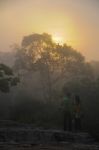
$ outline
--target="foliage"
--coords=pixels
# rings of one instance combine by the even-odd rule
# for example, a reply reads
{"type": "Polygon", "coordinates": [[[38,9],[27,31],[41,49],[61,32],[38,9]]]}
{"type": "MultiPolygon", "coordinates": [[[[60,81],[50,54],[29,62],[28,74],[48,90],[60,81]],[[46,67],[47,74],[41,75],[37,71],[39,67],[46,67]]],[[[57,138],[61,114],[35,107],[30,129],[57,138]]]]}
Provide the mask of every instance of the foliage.
{"type": "Polygon", "coordinates": [[[0,64],[0,91],[4,92],[6,92],[4,93],[9,92],[11,86],[13,86],[17,85],[17,84],[19,81],[18,77],[15,77],[13,73],[12,69],[7,66],[3,64],[0,64]]]}
{"type": "MultiPolygon", "coordinates": [[[[94,63],[94,65],[91,63],[87,63],[84,57],[78,52],[71,47],[65,44],[64,45],[60,45],[53,42],[51,35],[45,33],[43,34],[34,34],[24,37],[22,41],[21,46],[16,46],[16,61],[14,67],[15,71],[18,72],[21,77],[21,81],[17,90],[16,88],[11,94],[13,103],[11,103],[9,108],[10,110],[9,118],[15,120],[22,122],[29,123],[33,123],[37,126],[50,127],[54,128],[58,127],[63,128],[63,115],[60,109],[60,105],[62,100],[63,93],[68,91],[72,93],[72,98],[74,98],[75,94],[79,94],[81,100],[82,110],[84,115],[82,119],[82,124],[84,129],[90,129],[90,130],[98,133],[99,131],[98,126],[99,128],[99,81],[98,64],[94,63]]],[[[6,71],[10,74],[5,76],[10,78],[8,84],[5,83],[6,86],[10,84],[10,88],[14,84],[16,80],[12,81],[10,77],[14,76],[10,69],[10,71],[6,71]]],[[[4,72],[0,71],[0,79],[4,77],[3,73],[4,72]]],[[[8,102],[8,96],[5,101],[8,102]]],[[[3,116],[2,113],[1,111],[1,116],[3,116]]],[[[4,111],[4,106],[3,109],[4,111]]],[[[3,84],[4,87],[4,83],[3,84]]]]}
{"type": "Polygon", "coordinates": [[[39,72],[40,76],[38,82],[41,83],[44,95],[44,99],[48,99],[51,100],[55,98],[54,95],[54,94],[57,89],[57,92],[62,90],[62,89],[67,82],[75,80],[75,82],[82,82],[82,83],[90,80],[92,77],[93,76],[91,66],[87,63],[85,61],[84,57],[78,52],[71,47],[65,44],[64,45],[60,45],[53,42],[52,39],[51,35],[45,33],[43,34],[34,34],[24,37],[21,44],[21,47],[17,47],[16,50],[17,50],[16,57],[16,61],[15,66],[16,70],[28,70],[28,71],[32,70],[34,75],[35,72],[39,72]]]}

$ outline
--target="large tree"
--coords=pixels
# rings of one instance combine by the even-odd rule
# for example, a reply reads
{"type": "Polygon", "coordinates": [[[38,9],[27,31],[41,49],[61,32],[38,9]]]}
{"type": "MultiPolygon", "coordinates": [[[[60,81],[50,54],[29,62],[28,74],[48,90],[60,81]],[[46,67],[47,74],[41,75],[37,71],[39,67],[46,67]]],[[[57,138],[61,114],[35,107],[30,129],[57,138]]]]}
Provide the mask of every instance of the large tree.
{"type": "Polygon", "coordinates": [[[56,89],[61,89],[64,85],[66,83],[69,81],[82,82],[90,80],[92,77],[92,71],[90,66],[87,62],[86,64],[84,57],[78,52],[71,47],[65,44],[64,45],[60,45],[53,42],[51,35],[45,33],[43,34],[34,34],[24,37],[22,41],[21,46],[16,48],[17,49],[16,58],[15,68],[19,70],[20,69],[32,70],[34,72],[39,72],[42,86],[43,86],[44,93],[47,93],[49,99],[52,99],[52,96],[56,89]]]}

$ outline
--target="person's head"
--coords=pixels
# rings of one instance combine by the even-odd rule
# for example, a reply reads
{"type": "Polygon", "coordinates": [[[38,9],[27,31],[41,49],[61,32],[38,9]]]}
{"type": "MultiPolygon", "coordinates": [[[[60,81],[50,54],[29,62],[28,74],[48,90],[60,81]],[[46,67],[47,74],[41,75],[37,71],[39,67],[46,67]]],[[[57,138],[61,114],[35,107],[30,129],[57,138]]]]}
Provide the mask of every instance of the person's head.
{"type": "Polygon", "coordinates": [[[67,92],[66,95],[67,97],[71,97],[71,93],[69,92],[67,92]]]}
{"type": "Polygon", "coordinates": [[[64,96],[70,97],[71,95],[70,89],[68,89],[65,85],[62,90],[64,96]]]}
{"type": "Polygon", "coordinates": [[[76,104],[80,104],[80,99],[79,95],[75,95],[75,102],[76,104]]]}

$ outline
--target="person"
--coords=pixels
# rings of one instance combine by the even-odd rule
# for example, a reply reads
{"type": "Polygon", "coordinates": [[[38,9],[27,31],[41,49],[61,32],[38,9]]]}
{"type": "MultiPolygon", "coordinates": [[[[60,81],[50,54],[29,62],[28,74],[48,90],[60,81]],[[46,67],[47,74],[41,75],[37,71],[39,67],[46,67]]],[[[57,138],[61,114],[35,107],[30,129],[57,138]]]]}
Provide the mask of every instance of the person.
{"type": "Polygon", "coordinates": [[[80,97],[77,95],[75,95],[74,108],[74,121],[75,131],[80,131],[81,129],[81,106],[80,97]]]}
{"type": "Polygon", "coordinates": [[[66,130],[71,131],[72,129],[72,107],[71,94],[70,93],[66,93],[63,98],[63,109],[64,123],[64,132],[66,130]]]}

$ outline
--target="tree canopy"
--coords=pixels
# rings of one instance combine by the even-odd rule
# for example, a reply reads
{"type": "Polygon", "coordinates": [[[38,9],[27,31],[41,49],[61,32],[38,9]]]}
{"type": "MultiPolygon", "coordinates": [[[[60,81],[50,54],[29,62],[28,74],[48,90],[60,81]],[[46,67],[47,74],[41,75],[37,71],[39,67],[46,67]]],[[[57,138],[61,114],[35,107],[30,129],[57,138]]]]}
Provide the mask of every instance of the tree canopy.
{"type": "Polygon", "coordinates": [[[0,90],[1,92],[5,92],[5,93],[10,91],[10,87],[13,86],[17,85],[17,84],[19,81],[18,77],[14,76],[13,72],[11,68],[3,64],[0,64],[0,90]]]}
{"type": "Polygon", "coordinates": [[[65,83],[67,83],[67,81],[74,81],[83,83],[85,80],[88,81],[92,78],[93,74],[92,73],[91,66],[87,63],[86,62],[84,56],[82,56],[82,54],[66,44],[61,45],[54,42],[53,43],[52,36],[46,33],[40,34],[35,34],[37,33],[28,36],[25,36],[22,41],[21,46],[16,48],[17,49],[16,58],[15,68],[19,70],[20,69],[32,70],[34,72],[39,72],[42,83],[50,94],[49,94],[50,96],[53,90],[54,89],[60,86],[61,89],[65,83]]]}

